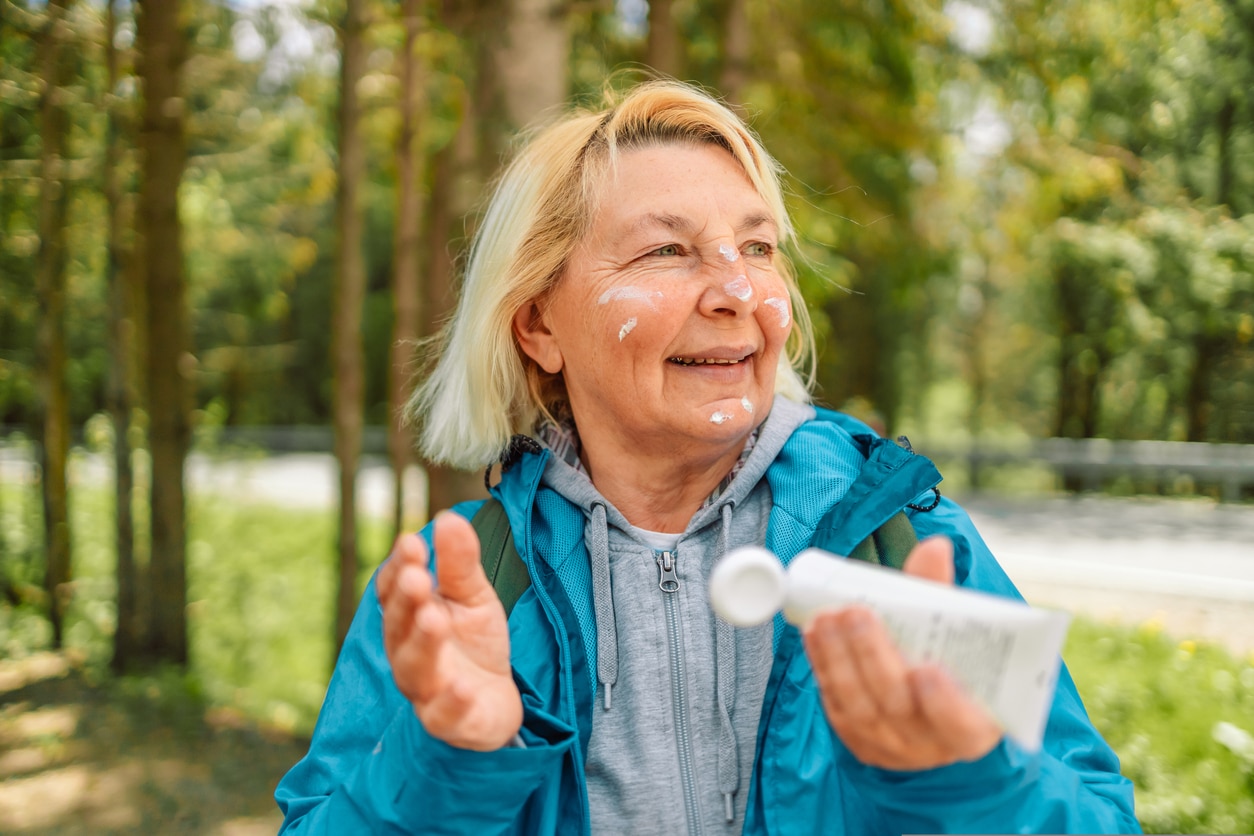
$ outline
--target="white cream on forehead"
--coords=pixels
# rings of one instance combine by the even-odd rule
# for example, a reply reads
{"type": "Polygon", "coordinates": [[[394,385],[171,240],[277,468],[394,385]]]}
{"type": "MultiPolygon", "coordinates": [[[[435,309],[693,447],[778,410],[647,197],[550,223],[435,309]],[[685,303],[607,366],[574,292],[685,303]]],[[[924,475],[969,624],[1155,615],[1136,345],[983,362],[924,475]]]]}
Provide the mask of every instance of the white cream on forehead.
{"type": "Polygon", "coordinates": [[[775,297],[771,297],[764,300],[764,304],[772,307],[778,312],[780,319],[780,326],[786,328],[790,325],[791,315],[789,301],[785,298],[775,297]]]}
{"type": "Polygon", "coordinates": [[[598,305],[604,305],[611,301],[621,300],[630,301],[643,301],[656,310],[654,299],[660,299],[664,297],[660,291],[648,290],[632,286],[611,288],[598,298],[598,305]]]}
{"type": "Polygon", "coordinates": [[[748,301],[753,295],[753,289],[746,276],[742,275],[732,281],[725,284],[723,288],[726,293],[742,301],[748,301]]]}
{"type": "Polygon", "coordinates": [[[733,262],[733,263],[739,259],[739,252],[733,247],[726,244],[721,244],[719,247],[719,253],[729,262],[733,262]]]}
{"type": "Polygon", "coordinates": [[[741,397],[741,403],[742,407],[748,414],[753,414],[755,410],[754,405],[747,397],[741,397]]]}
{"type": "Polygon", "coordinates": [[[721,424],[733,418],[730,414],[719,411],[715,411],[710,417],[710,422],[714,424],[721,424]]]}
{"type": "Polygon", "coordinates": [[[638,322],[637,317],[631,317],[622,325],[618,333],[618,338],[620,342],[634,329],[638,322]]]}

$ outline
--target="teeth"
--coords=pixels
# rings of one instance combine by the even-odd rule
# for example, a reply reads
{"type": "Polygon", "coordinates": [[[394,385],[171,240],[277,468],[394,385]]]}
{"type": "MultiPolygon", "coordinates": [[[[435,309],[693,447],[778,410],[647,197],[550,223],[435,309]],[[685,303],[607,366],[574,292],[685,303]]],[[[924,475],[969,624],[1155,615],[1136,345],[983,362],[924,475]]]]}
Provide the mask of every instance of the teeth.
{"type": "Polygon", "coordinates": [[[702,365],[732,365],[741,362],[741,360],[713,359],[713,358],[677,358],[670,358],[670,362],[685,366],[702,365]]]}

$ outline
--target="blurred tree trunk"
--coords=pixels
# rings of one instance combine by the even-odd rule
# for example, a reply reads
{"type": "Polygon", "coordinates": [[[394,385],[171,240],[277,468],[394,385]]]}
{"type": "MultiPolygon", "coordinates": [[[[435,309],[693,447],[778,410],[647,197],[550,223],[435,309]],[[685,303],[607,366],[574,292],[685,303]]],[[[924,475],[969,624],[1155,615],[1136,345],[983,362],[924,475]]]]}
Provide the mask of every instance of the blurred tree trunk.
{"type": "Polygon", "coordinates": [[[398,202],[395,230],[393,290],[395,319],[392,337],[389,388],[390,418],[388,443],[393,475],[394,495],[393,528],[395,537],[403,531],[405,502],[404,488],[406,471],[413,461],[413,439],[402,413],[411,391],[412,363],[415,343],[420,335],[422,304],[418,263],[422,220],[421,147],[417,141],[424,98],[424,79],[416,52],[417,40],[422,24],[422,0],[403,0],[402,13],[405,36],[399,66],[400,88],[400,125],[397,156],[398,202]]]}
{"type": "Polygon", "coordinates": [[[40,191],[38,215],[39,247],[37,257],[36,292],[39,312],[37,372],[40,412],[40,458],[46,556],[45,582],[55,647],[62,647],[65,609],[68,603],[71,575],[70,533],[68,512],[67,460],[69,445],[68,387],[66,381],[66,324],[65,311],[67,250],[65,238],[69,185],[65,176],[64,159],[68,121],[63,88],[69,80],[64,43],[67,33],[65,0],[50,0],[45,11],[45,24],[38,41],[38,63],[44,83],[39,102],[39,127],[42,144],[40,160],[40,191]]]}
{"type": "Polygon", "coordinates": [[[726,13],[725,26],[723,34],[723,59],[719,82],[719,91],[731,105],[741,105],[748,78],[751,41],[751,34],[747,10],[747,0],[730,0],[726,13]]]}
{"type": "Polygon", "coordinates": [[[651,0],[649,4],[648,19],[648,30],[646,48],[646,64],[660,72],[673,77],[679,77],[683,71],[681,45],[673,14],[673,0],[651,0]]]}
{"type": "Polygon", "coordinates": [[[109,295],[109,367],[107,405],[114,434],[116,579],[117,583],[117,616],[111,665],[115,672],[121,673],[131,668],[147,642],[138,569],[135,562],[132,496],[134,485],[130,439],[133,382],[132,365],[134,354],[132,335],[134,324],[129,273],[124,265],[123,248],[124,213],[118,171],[122,152],[120,102],[115,93],[119,79],[118,55],[114,43],[117,26],[116,0],[107,0],[104,38],[107,86],[105,95],[106,121],[105,149],[101,177],[107,217],[106,283],[109,295]]]}
{"type": "Polygon", "coordinates": [[[1225,98],[1217,117],[1217,176],[1216,203],[1227,207],[1236,214],[1232,201],[1233,187],[1235,176],[1232,143],[1237,107],[1235,99],[1230,93],[1225,98]]]}
{"type": "MultiPolygon", "coordinates": [[[[473,172],[477,162],[474,152],[475,124],[468,102],[463,110],[464,116],[456,137],[431,157],[430,191],[426,250],[428,257],[425,291],[426,304],[423,316],[423,333],[435,334],[454,310],[456,298],[452,252],[454,224],[469,210],[474,189],[478,188],[479,179],[473,172]]],[[[447,466],[428,462],[426,466],[428,489],[428,520],[437,512],[465,500],[486,496],[480,474],[458,470],[447,466]]]]}
{"type": "Polygon", "coordinates": [[[1186,441],[1195,442],[1207,441],[1212,410],[1211,383],[1217,365],[1230,355],[1233,347],[1232,343],[1223,337],[1203,334],[1195,338],[1193,348],[1194,355],[1190,371],[1185,407],[1186,417],[1186,441]]]}
{"type": "Polygon", "coordinates": [[[190,376],[192,359],[184,288],[182,234],[178,203],[178,191],[186,161],[181,78],[185,50],[177,0],[139,0],[137,7],[137,63],[143,94],[142,117],[138,143],[142,158],[139,215],[144,283],[147,404],[152,471],[150,490],[151,531],[149,568],[152,598],[152,615],[148,646],[151,660],[185,665],[188,657],[186,611],[186,530],[184,467],[190,440],[190,376]]]}
{"type": "MultiPolygon", "coordinates": [[[[456,294],[450,250],[456,221],[466,217],[501,162],[501,153],[511,132],[533,122],[544,113],[563,104],[567,95],[570,42],[567,6],[552,0],[480,0],[476,3],[441,4],[441,21],[453,31],[471,41],[474,52],[474,96],[464,100],[463,117],[455,139],[433,156],[427,250],[430,258],[426,291],[427,300],[426,333],[433,333],[454,309],[456,294]],[[483,37],[489,20],[504,14],[503,36],[483,37]]],[[[428,506],[432,513],[461,501],[486,496],[481,474],[428,464],[428,506]]]]}
{"type": "Polygon", "coordinates": [[[341,76],[339,116],[339,155],[336,218],[338,245],[332,303],[332,342],[334,447],[339,470],[338,585],[336,607],[334,652],[337,658],[357,606],[356,481],[362,442],[364,382],[364,351],[361,333],[365,286],[365,267],[362,249],[363,226],[360,193],[365,170],[364,144],[360,133],[360,106],[357,87],[366,70],[366,0],[347,0],[340,30],[341,56],[341,76]]]}
{"type": "MultiPolygon", "coordinates": [[[[570,39],[564,3],[557,0],[509,0],[506,38],[496,51],[495,70],[500,80],[508,124],[515,129],[525,127],[545,113],[563,104],[567,95],[567,66],[570,50],[570,39]]],[[[489,160],[489,169],[495,168],[495,161],[489,160]]]]}

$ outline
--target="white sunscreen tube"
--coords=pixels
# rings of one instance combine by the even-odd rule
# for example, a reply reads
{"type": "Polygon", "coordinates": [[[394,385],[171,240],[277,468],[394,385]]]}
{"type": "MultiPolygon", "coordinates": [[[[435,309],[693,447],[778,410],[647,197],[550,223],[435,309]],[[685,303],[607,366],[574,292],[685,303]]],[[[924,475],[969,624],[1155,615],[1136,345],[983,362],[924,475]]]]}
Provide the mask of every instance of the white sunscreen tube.
{"type": "Polygon", "coordinates": [[[795,557],[786,572],[777,558],[763,547],[744,547],[730,552],[714,566],[710,581],[710,599],[716,614],[735,626],[761,625],[781,609],[787,622],[803,628],[817,613],[859,603],[877,612],[908,665],[937,662],[1000,722],[1008,735],[1029,751],[1039,750],[1060,667],[1060,652],[1071,617],[1066,613],[1031,608],[1022,602],[912,577],[896,570],[836,556],[818,549],[808,549],[795,557]]]}

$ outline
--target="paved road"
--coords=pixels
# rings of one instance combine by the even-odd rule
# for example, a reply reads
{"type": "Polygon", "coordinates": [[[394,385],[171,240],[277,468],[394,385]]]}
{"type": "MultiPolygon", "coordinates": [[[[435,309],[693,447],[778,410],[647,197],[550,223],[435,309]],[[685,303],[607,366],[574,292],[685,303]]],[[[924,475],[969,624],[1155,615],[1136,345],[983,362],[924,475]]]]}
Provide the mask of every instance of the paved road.
{"type": "MultiPolygon", "coordinates": [[[[1158,621],[1174,636],[1220,640],[1238,652],[1254,654],[1254,506],[1223,505],[1201,500],[1121,499],[1105,497],[996,498],[986,495],[962,499],[992,550],[1030,602],[1132,622],[1158,621]]],[[[292,454],[267,458],[223,460],[193,455],[187,475],[192,490],[226,493],[238,498],[271,501],[297,507],[334,508],[336,494],[334,460],[323,454],[292,454]]],[[[392,487],[385,463],[369,458],[363,462],[358,496],[364,513],[389,515],[392,487]]],[[[71,474],[75,481],[100,482],[108,478],[108,463],[101,458],[78,456],[71,474]]],[[[8,450],[0,449],[0,479],[7,481],[29,474],[30,464],[8,450]]],[[[409,493],[416,508],[424,501],[421,474],[411,474],[409,493]]]]}

